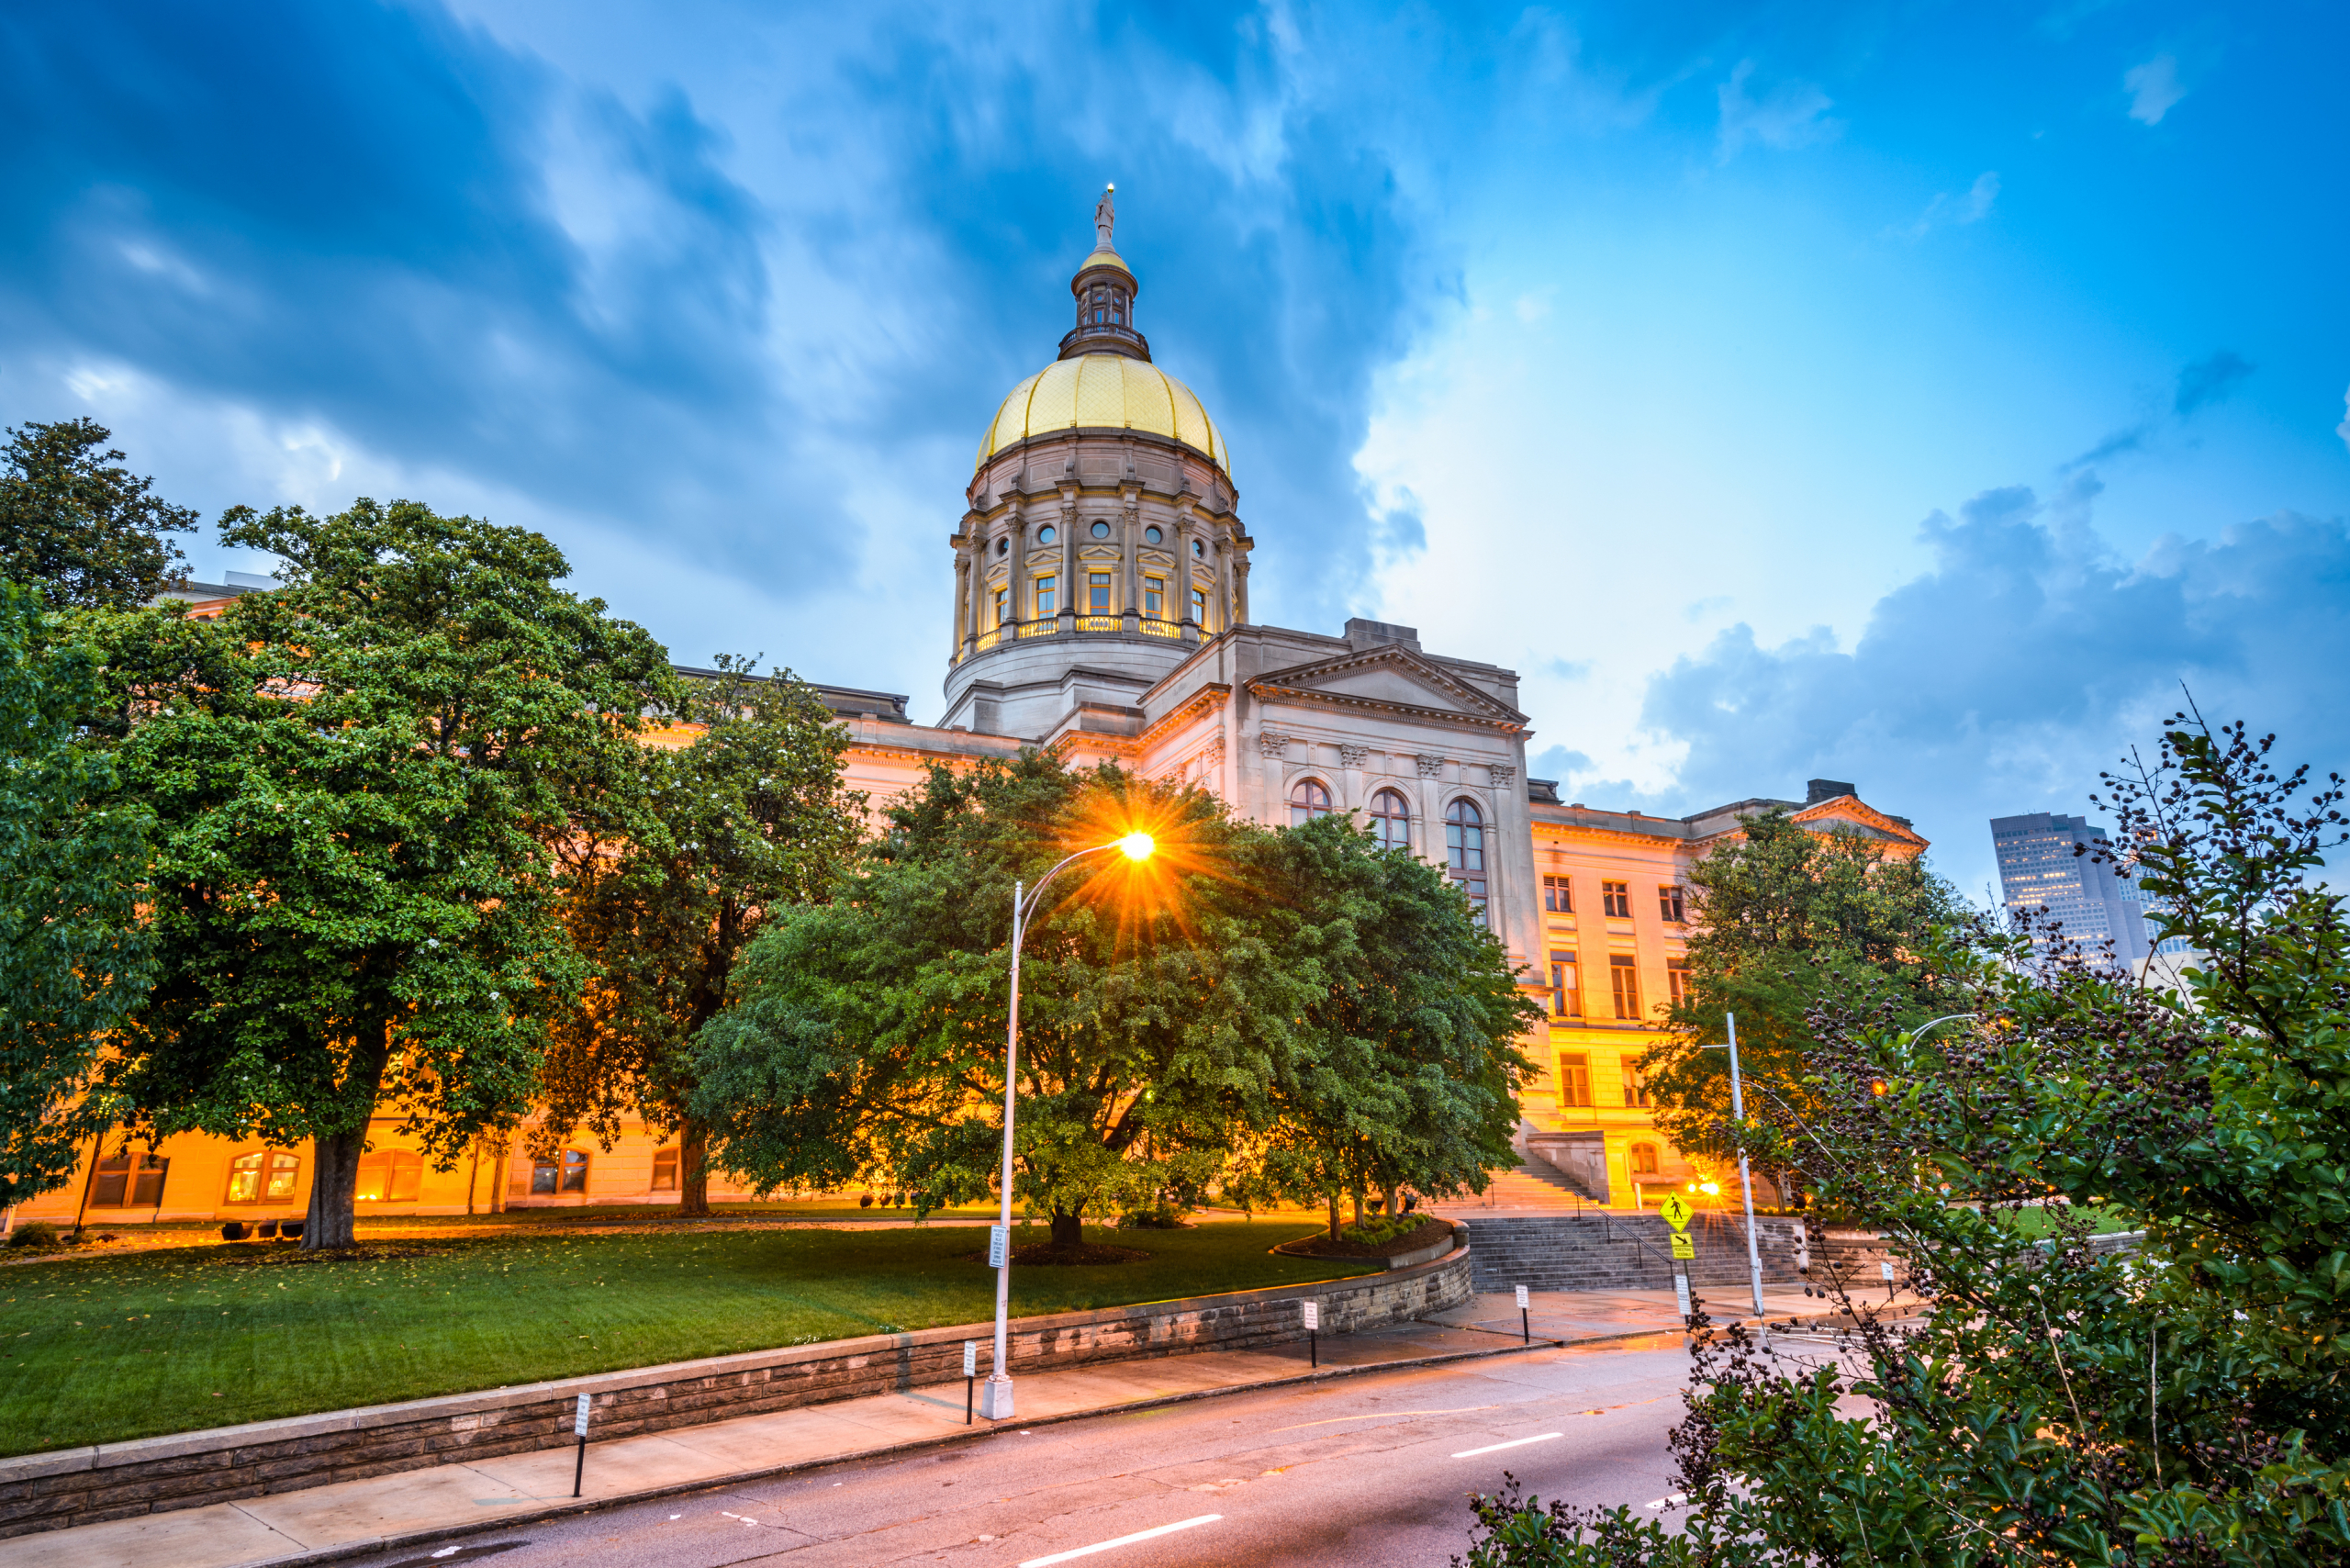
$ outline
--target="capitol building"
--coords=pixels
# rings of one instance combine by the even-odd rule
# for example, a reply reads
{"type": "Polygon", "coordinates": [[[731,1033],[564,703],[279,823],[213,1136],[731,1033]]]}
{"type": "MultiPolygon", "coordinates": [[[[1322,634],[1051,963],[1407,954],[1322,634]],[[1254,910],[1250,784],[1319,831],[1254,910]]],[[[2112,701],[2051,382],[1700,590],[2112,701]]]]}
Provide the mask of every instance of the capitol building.
{"type": "MultiPolygon", "coordinates": [[[[1815,778],[1798,800],[1756,796],[1676,819],[1570,802],[1526,771],[1530,726],[1512,669],[1426,648],[1413,628],[1357,618],[1332,633],[1252,622],[1248,584],[1254,550],[1225,434],[1192,389],[1159,367],[1136,316],[1140,282],[1117,250],[1108,194],[1096,211],[1096,243],[1071,278],[1075,319],[1050,363],[1013,387],[984,422],[940,587],[954,596],[942,717],[934,726],[910,722],[906,696],[816,682],[850,737],[846,781],[878,804],[918,786],[932,764],[960,767],[1049,747],[1072,767],[1101,763],[1212,791],[1238,814],[1276,826],[1346,812],[1391,845],[1443,866],[1506,948],[1547,1020],[1527,1048],[1539,1069],[1522,1098],[1519,1169],[1500,1174],[1487,1201],[1503,1207],[1645,1206],[1702,1171],[1658,1134],[1636,1066],[1684,981],[1690,867],[1756,812],[1781,806],[1813,830],[1862,835],[1905,857],[1927,847],[1907,820],[1865,805],[1852,784],[1815,778]]],[[[361,1215],[677,1201],[680,1160],[675,1135],[633,1124],[610,1150],[580,1133],[552,1159],[533,1159],[517,1138],[444,1172],[432,1170],[386,1114],[360,1168],[361,1215]]],[[[298,1217],[308,1201],[310,1153],[190,1134],[108,1158],[21,1209],[18,1217],[102,1222],[298,1217]]],[[[709,1194],[716,1202],[750,1196],[714,1170],[709,1194]]]]}

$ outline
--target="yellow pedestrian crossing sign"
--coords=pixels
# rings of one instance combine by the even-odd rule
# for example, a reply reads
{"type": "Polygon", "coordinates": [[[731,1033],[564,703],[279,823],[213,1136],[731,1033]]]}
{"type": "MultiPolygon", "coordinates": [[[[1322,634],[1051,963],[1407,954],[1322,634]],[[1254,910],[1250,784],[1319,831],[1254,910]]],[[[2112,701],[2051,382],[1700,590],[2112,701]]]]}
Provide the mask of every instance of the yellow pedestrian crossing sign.
{"type": "Polygon", "coordinates": [[[1694,1239],[1684,1232],[1675,1230],[1669,1238],[1671,1257],[1674,1260],[1695,1260],[1694,1239]]]}
{"type": "Polygon", "coordinates": [[[1668,1194],[1660,1205],[1660,1212],[1675,1232],[1685,1230],[1693,1211],[1686,1200],[1678,1192],[1668,1194]]]}

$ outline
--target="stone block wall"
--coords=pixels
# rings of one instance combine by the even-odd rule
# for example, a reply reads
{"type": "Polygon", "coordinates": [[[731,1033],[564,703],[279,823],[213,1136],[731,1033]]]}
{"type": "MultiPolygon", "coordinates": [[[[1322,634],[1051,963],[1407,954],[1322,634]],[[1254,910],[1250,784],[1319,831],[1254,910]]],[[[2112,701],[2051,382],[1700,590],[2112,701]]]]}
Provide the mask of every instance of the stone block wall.
{"type": "MultiPolygon", "coordinates": [[[[1559,1215],[1468,1217],[1474,1285],[1478,1291],[1505,1291],[1521,1283],[1538,1291],[1647,1290],[1673,1288],[1668,1225],[1660,1215],[1585,1214],[1559,1215]]],[[[1743,1215],[1702,1212],[1692,1218],[1689,1229],[1696,1255],[1689,1268],[1693,1283],[1707,1286],[1746,1284],[1750,1273],[1743,1215]]],[[[1756,1220],[1758,1248],[1766,1283],[1796,1281],[1801,1219],[1764,1216],[1756,1220]]]]}

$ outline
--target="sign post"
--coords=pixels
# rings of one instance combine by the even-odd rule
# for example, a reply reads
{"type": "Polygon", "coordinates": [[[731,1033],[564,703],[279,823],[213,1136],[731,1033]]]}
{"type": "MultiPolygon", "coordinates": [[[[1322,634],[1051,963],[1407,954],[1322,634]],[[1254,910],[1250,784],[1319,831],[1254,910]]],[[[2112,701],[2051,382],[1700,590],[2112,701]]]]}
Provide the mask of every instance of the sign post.
{"type": "Polygon", "coordinates": [[[1686,1227],[1693,1215],[1692,1207],[1679,1192],[1668,1193],[1660,1206],[1660,1212],[1671,1227],[1670,1254],[1677,1303],[1685,1325],[1693,1312],[1687,1268],[1695,1254],[1694,1239],[1686,1234],[1686,1227]]]}
{"type": "Polygon", "coordinates": [[[976,1381],[979,1341],[968,1340],[964,1344],[962,1371],[967,1382],[967,1426],[973,1424],[974,1398],[976,1381]]]}
{"type": "Polygon", "coordinates": [[[585,1392],[577,1395],[574,1427],[577,1441],[577,1454],[575,1470],[575,1483],[574,1498],[579,1498],[584,1480],[584,1461],[587,1445],[591,1400],[591,1396],[585,1392]]]}
{"type": "Polygon", "coordinates": [[[1304,1326],[1308,1332],[1310,1366],[1318,1370],[1318,1343],[1319,1303],[1314,1299],[1302,1302],[1304,1326]]]}
{"type": "Polygon", "coordinates": [[[1528,1287],[1521,1284],[1515,1288],[1516,1303],[1521,1314],[1522,1340],[1530,1345],[1530,1314],[1528,1287]]]}

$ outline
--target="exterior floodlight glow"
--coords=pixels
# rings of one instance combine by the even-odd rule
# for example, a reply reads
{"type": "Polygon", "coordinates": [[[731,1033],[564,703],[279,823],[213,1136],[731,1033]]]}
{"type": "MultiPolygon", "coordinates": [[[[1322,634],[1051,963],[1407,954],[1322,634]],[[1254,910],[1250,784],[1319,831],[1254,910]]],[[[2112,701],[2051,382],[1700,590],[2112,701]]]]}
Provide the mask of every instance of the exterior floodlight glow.
{"type": "Polygon", "coordinates": [[[1150,834],[1139,831],[1127,834],[1117,842],[1122,852],[1131,860],[1138,862],[1147,859],[1155,851],[1155,842],[1150,834]]]}

